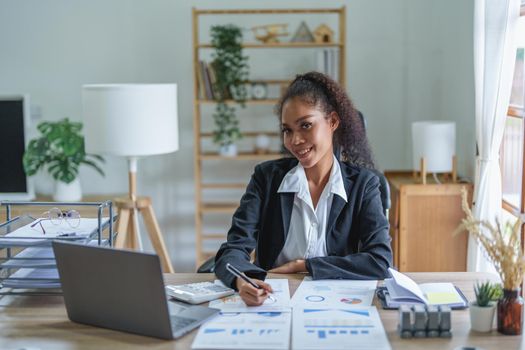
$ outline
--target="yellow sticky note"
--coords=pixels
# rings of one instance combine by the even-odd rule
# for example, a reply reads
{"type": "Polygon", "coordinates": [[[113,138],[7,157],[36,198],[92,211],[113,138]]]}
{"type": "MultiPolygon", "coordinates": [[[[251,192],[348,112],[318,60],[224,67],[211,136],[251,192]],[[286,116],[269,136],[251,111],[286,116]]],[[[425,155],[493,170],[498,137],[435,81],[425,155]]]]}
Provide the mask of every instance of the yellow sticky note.
{"type": "Polygon", "coordinates": [[[447,304],[458,303],[462,302],[462,301],[456,293],[446,292],[427,292],[426,296],[429,302],[429,304],[447,304]]]}

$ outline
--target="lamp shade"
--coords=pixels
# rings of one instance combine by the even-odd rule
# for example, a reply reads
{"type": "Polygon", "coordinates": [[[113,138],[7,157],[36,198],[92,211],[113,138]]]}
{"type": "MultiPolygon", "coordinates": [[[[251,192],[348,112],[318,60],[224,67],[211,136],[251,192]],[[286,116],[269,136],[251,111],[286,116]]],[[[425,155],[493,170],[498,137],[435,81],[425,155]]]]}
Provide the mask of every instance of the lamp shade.
{"type": "Polygon", "coordinates": [[[415,170],[420,171],[420,161],[423,156],[425,159],[427,171],[436,173],[451,172],[453,168],[453,158],[455,154],[456,140],[456,126],[454,122],[446,121],[422,121],[412,123],[413,157],[413,165],[415,170]]]}
{"type": "Polygon", "coordinates": [[[134,157],[170,153],[178,150],[179,146],[178,135],[177,91],[176,84],[96,84],[92,85],[84,85],[82,89],[83,115],[86,153],[101,154],[134,157]]]}

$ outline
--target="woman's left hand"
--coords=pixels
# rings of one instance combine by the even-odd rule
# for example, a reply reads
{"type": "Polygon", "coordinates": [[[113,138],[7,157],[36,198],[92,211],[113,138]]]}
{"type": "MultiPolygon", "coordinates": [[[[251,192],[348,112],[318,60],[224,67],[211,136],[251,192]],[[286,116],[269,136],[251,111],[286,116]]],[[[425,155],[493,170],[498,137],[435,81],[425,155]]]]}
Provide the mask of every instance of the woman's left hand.
{"type": "Polygon", "coordinates": [[[274,273],[281,273],[286,274],[290,273],[307,272],[306,266],[305,264],[305,260],[299,259],[297,260],[291,261],[283,265],[273,269],[272,269],[267,272],[274,273]]]}

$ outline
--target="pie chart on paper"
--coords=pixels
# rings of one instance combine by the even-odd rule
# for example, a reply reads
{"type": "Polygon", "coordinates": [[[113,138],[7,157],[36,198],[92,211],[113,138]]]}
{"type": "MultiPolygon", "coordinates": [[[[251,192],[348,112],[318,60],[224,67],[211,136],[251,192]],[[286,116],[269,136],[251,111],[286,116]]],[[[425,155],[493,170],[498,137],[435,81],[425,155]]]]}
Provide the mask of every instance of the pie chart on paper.
{"type": "Polygon", "coordinates": [[[353,304],[353,305],[357,304],[361,304],[362,302],[362,300],[358,298],[343,298],[339,300],[345,304],[353,304]]]}

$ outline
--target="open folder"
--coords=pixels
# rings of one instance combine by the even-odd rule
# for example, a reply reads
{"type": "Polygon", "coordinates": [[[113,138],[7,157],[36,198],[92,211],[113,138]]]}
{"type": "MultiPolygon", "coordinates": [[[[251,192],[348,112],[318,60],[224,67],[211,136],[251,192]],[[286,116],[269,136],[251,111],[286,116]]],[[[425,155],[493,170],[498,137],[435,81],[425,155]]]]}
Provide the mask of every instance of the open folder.
{"type": "Polygon", "coordinates": [[[388,270],[393,278],[385,279],[385,284],[386,288],[378,291],[378,295],[382,302],[384,308],[397,308],[401,305],[412,305],[416,304],[431,305],[447,305],[454,309],[466,308],[468,305],[468,301],[458,288],[451,283],[431,283],[417,284],[407,276],[391,268],[388,270]]]}

